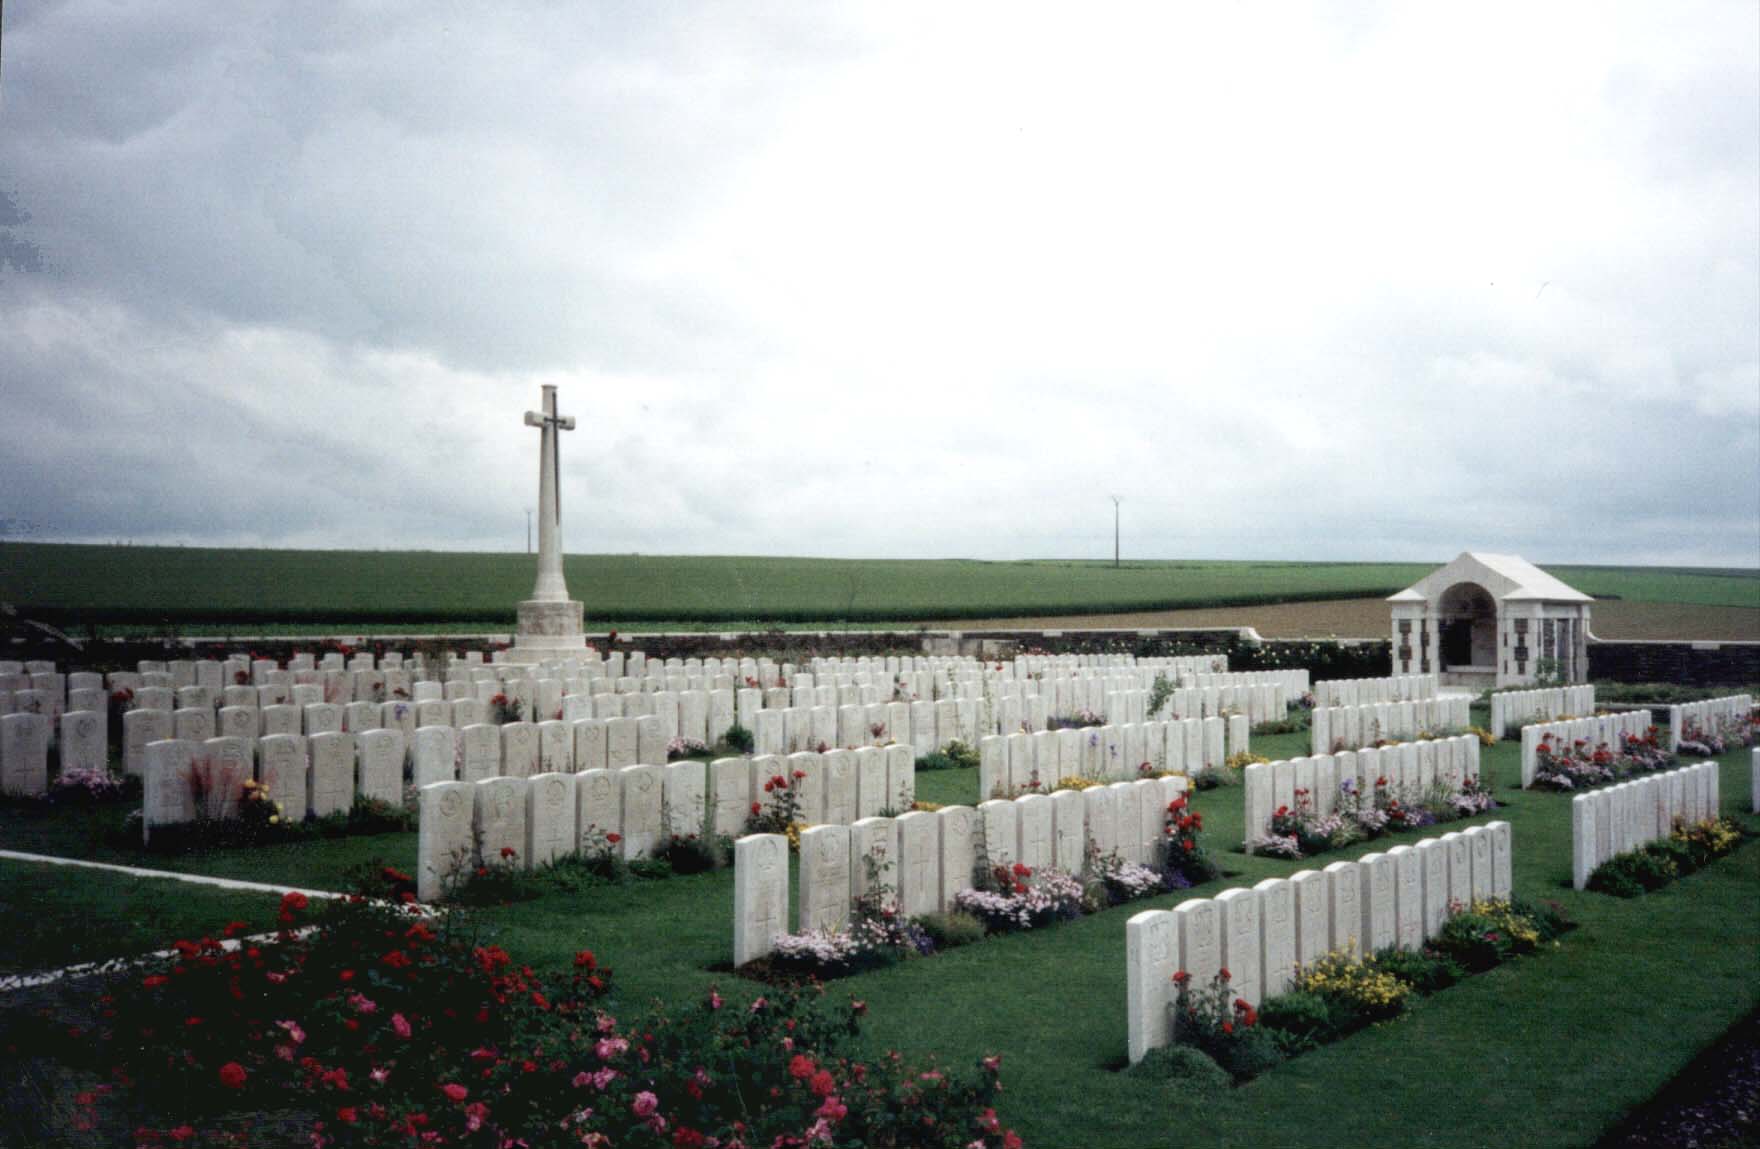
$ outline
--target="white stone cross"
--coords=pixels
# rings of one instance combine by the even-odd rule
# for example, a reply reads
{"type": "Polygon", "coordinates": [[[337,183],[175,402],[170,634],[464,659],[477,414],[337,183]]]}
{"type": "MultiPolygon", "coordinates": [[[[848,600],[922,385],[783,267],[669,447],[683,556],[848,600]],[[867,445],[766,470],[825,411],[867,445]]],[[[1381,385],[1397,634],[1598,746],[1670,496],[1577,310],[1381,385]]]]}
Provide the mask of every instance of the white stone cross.
{"type": "Polygon", "coordinates": [[[533,601],[566,602],[569,598],[563,575],[559,514],[559,431],[576,429],[575,418],[557,415],[556,385],[542,385],[543,412],[525,412],[525,425],[541,428],[539,524],[539,561],[533,601]]]}

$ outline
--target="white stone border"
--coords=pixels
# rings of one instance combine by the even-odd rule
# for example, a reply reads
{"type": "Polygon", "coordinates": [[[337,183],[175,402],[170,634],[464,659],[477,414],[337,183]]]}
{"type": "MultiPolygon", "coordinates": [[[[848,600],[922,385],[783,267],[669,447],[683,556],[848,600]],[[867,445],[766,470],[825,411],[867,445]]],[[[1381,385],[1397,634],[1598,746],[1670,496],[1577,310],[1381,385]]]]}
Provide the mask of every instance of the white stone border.
{"type": "Polygon", "coordinates": [[[335,899],[350,896],[342,893],[309,889],[287,885],[270,884],[198,874],[146,869],[118,864],[0,849],[0,860],[89,868],[118,873],[137,878],[156,878],[171,879],[232,890],[281,894],[292,892],[300,893],[312,898],[335,899]]]}

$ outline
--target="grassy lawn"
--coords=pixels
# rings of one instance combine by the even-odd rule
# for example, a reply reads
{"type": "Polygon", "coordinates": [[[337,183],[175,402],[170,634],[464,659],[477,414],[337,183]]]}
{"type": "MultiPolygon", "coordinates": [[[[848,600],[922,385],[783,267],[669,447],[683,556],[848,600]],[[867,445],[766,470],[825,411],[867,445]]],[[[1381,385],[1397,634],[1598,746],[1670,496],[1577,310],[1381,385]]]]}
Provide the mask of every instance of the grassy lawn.
{"type": "MultiPolygon", "coordinates": [[[[869,1002],[871,1043],[961,1066],[988,1052],[1005,1054],[1005,1118],[1038,1146],[1253,1145],[1585,1145],[1671,1078],[1700,1050],[1760,1002],[1760,846],[1751,843],[1732,856],[1657,893],[1630,902],[1569,890],[1569,798],[1516,791],[1520,748],[1504,743],[1483,754],[1506,808],[1495,813],[1514,826],[1514,886],[1521,897],[1558,900],[1581,925],[1553,952],[1481,975],[1421,1003],[1412,1015],[1286,1064],[1225,1097],[1193,1098],[1114,1071],[1125,1053],[1124,927],[1137,909],[1172,906],[1189,894],[1169,895],[1037,933],[1004,937],[832,984],[828,992],[869,1002]]],[[[625,1003],[699,995],[715,984],[728,996],[754,996],[762,990],[724,970],[731,946],[732,874],[721,872],[589,889],[481,912],[479,926],[523,960],[560,967],[586,946],[612,966],[625,1003]]],[[[324,887],[361,857],[413,848],[413,836],[395,835],[177,860],[177,867],[324,887]]],[[[1241,856],[1242,792],[1227,787],[1198,796],[1210,844],[1234,876],[1197,891],[1202,895],[1313,865],[1241,856]]],[[[975,770],[919,774],[918,797],[940,802],[977,800],[975,770]]],[[[1723,811],[1744,813],[1748,788],[1748,753],[1722,758],[1723,811]]],[[[134,912],[97,882],[80,915],[116,924],[134,912]]],[[[1305,752],[1306,734],[1255,739],[1255,750],[1276,757],[1305,752]]],[[[7,817],[0,832],[9,846],[29,828],[7,817]]],[[[1318,864],[1386,847],[1393,839],[1323,857],[1318,864]]],[[[17,930],[20,910],[8,900],[3,921],[17,930]]],[[[216,907],[213,923],[242,914],[216,907]]]]}
{"type": "Polygon", "coordinates": [[[70,964],[134,955],[166,948],[174,939],[211,934],[233,920],[248,922],[254,932],[274,929],[277,901],[273,895],[211,889],[169,879],[145,880],[105,871],[3,860],[0,865],[0,961],[0,975],[57,968],[70,964]]]}
{"type": "MultiPolygon", "coordinates": [[[[567,575],[584,596],[596,626],[667,619],[724,622],[847,620],[859,622],[1140,610],[1384,595],[1407,586],[1438,564],[1146,561],[1123,565],[1085,561],[841,560],[781,557],[577,555],[566,558],[567,575]]],[[[239,550],[0,543],[0,597],[28,615],[91,617],[142,624],[286,625],[469,624],[496,630],[511,625],[512,606],[529,592],[533,559],[529,555],[419,552],[239,550]]],[[[1760,604],[1760,571],[1559,566],[1554,572],[1588,592],[1640,601],[1753,607],[1760,604]]]]}
{"type": "Polygon", "coordinates": [[[322,890],[348,891],[351,870],[372,863],[388,864],[411,872],[417,860],[415,832],[367,835],[248,848],[223,849],[183,854],[151,853],[129,847],[113,839],[114,827],[120,820],[120,811],[42,810],[10,803],[0,808],[0,848],[133,866],[322,890]]]}

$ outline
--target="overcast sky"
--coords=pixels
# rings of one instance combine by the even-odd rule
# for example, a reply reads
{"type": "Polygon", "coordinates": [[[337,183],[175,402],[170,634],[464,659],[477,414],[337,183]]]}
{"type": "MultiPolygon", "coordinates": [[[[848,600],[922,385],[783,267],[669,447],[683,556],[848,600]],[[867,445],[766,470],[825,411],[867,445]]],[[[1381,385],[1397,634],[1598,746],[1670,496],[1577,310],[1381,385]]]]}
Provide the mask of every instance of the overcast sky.
{"type": "Polygon", "coordinates": [[[551,382],[580,428],[563,439],[564,540],[568,551],[916,557],[1111,557],[1113,494],[1121,495],[1126,557],[1443,560],[1469,547],[1561,561],[1760,565],[1760,4],[1706,4],[882,4],[144,4],[44,0],[6,6],[0,34],[0,535],[12,539],[520,550],[536,489],[536,435],[520,418],[551,382]]]}

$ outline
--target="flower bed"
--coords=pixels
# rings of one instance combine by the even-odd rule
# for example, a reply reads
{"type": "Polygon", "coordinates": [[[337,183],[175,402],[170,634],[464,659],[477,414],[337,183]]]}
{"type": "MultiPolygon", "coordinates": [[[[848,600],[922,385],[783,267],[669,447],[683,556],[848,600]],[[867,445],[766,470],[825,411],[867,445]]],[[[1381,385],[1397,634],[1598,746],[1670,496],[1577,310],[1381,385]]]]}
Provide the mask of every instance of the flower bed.
{"type": "Polygon", "coordinates": [[[1663,747],[1657,727],[1651,726],[1643,736],[1621,735],[1617,751],[1605,742],[1592,746],[1584,739],[1568,742],[1549,733],[1542,736],[1535,752],[1536,765],[1532,787],[1564,792],[1576,792],[1616,783],[1626,778],[1673,769],[1677,759],[1663,747]]]}
{"type": "Polygon", "coordinates": [[[1361,793],[1352,778],[1342,782],[1332,813],[1319,815],[1312,797],[1304,787],[1294,790],[1295,806],[1279,806],[1273,813],[1268,833],[1251,837],[1244,845],[1253,854],[1292,859],[1304,858],[1396,833],[1476,816],[1499,807],[1488,784],[1481,778],[1471,779],[1455,791],[1440,783],[1414,801],[1401,801],[1385,777],[1378,777],[1371,792],[1361,793]]]}
{"type": "Polygon", "coordinates": [[[1256,1006],[1233,994],[1229,969],[1222,967],[1207,985],[1198,985],[1184,969],[1175,973],[1174,1044],[1150,1052],[1130,1072],[1147,1077],[1225,1077],[1242,1083],[1290,1058],[1406,1013],[1414,1000],[1520,956],[1537,953],[1571,927],[1557,907],[1536,908],[1517,901],[1483,900],[1465,906],[1454,902],[1438,936],[1418,951],[1389,948],[1359,961],[1351,954],[1336,951],[1297,971],[1292,987],[1256,1006]]]}
{"type": "Polygon", "coordinates": [[[422,1145],[524,1147],[640,1145],[696,1147],[918,1144],[1012,1149],[1020,1143],[994,1112],[1001,1061],[991,1056],[966,1074],[855,1054],[863,1004],[832,1007],[804,993],[782,992],[736,1007],[715,993],[623,1020],[611,1009],[611,974],[583,949],[563,972],[536,971],[497,946],[477,944],[462,914],[431,920],[413,906],[357,899],[340,903],[313,919],[302,896],[288,894],[276,937],[226,950],[220,940],[240,933],[237,922],[215,938],[176,942],[174,957],[145,961],[104,995],[99,1029],[73,1034],[61,1054],[92,1086],[75,1099],[75,1125],[131,1129],[134,1146],[244,1144],[228,1134],[270,1121],[277,1141],[321,1148],[422,1145]]]}
{"type": "Polygon", "coordinates": [[[1715,718],[1706,725],[1691,719],[1686,720],[1678,746],[1679,753],[1702,757],[1716,757],[1732,749],[1752,747],[1760,740],[1760,725],[1751,713],[1733,717],[1715,718]]]}
{"type": "Polygon", "coordinates": [[[1626,898],[1654,891],[1731,853],[1741,845],[1746,835],[1741,824],[1726,816],[1691,822],[1677,820],[1668,839],[1648,843],[1639,849],[1617,855],[1600,864],[1591,872],[1587,884],[1589,890],[1626,898]]]}

